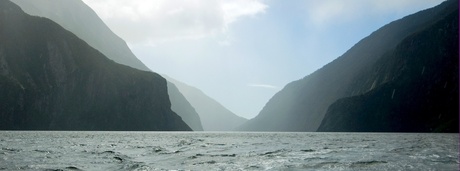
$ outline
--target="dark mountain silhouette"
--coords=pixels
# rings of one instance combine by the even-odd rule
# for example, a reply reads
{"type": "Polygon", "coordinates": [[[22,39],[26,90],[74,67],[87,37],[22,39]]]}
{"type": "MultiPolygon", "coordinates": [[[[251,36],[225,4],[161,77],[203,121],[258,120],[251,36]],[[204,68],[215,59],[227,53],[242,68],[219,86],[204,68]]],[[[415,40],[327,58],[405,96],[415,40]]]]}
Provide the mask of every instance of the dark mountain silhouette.
{"type": "Polygon", "coordinates": [[[458,132],[458,104],[459,92],[458,57],[459,53],[458,34],[458,9],[433,25],[408,37],[399,44],[394,51],[388,53],[372,66],[371,71],[363,73],[356,79],[355,85],[370,85],[370,80],[384,83],[361,95],[340,99],[330,106],[320,126],[318,131],[331,131],[336,132],[340,131],[353,132],[357,131],[364,132],[374,131],[385,132],[458,132]]]}
{"type": "Polygon", "coordinates": [[[180,89],[182,93],[189,101],[193,105],[200,116],[204,131],[232,131],[238,126],[242,124],[248,120],[238,116],[226,108],[215,100],[208,96],[200,90],[196,88],[163,75],[166,79],[173,83],[180,89]]]}
{"type": "MultiPolygon", "coordinates": [[[[27,13],[31,15],[44,17],[52,20],[73,33],[93,47],[101,52],[108,58],[118,63],[132,67],[141,70],[150,71],[131,51],[125,42],[108,28],[108,27],[98,16],[93,10],[80,0],[13,0],[12,2],[18,5],[27,13]]],[[[176,87],[174,84],[168,83],[168,92],[172,106],[173,111],[183,118],[184,121],[195,131],[203,131],[199,116],[195,110],[176,87]]]]}
{"type": "Polygon", "coordinates": [[[166,80],[156,73],[142,71],[113,62],[73,34],[52,21],[48,19],[30,16],[24,13],[17,5],[6,0],[1,0],[0,5],[0,124],[0,129],[17,130],[134,130],[174,130],[179,131],[191,129],[172,111],[167,92],[167,85],[166,80]]]}
{"type": "MultiPolygon", "coordinates": [[[[386,57],[394,53],[402,53],[395,50],[400,47],[402,42],[408,39],[408,37],[434,26],[435,24],[454,13],[458,13],[458,2],[454,0],[450,0],[442,3],[436,7],[419,12],[390,23],[379,29],[360,41],[344,54],[335,60],[313,73],[300,80],[288,84],[269,101],[258,116],[242,125],[238,130],[255,131],[317,131],[320,125],[323,121],[325,115],[331,105],[338,100],[347,97],[364,95],[369,92],[378,89],[382,91],[386,86],[393,87],[388,85],[390,81],[399,77],[400,72],[386,73],[391,70],[384,70],[375,75],[383,75],[386,77],[365,77],[365,73],[374,73],[376,65],[390,65],[382,62],[396,63],[400,65],[397,61],[402,60],[397,57],[386,57]],[[385,61],[390,59],[395,61],[385,61]]],[[[334,116],[340,115],[340,110],[351,105],[345,104],[343,100],[332,106],[330,112],[338,114],[330,114],[334,116]]],[[[412,87],[416,81],[400,81],[401,86],[412,87]]],[[[406,79],[420,79],[411,75],[407,75],[400,77],[406,79]]],[[[360,105],[357,99],[345,102],[360,105]]],[[[433,40],[425,39],[417,39],[420,41],[428,42],[433,40]]],[[[436,65],[438,62],[432,63],[437,67],[443,67],[442,64],[436,65]]],[[[451,78],[447,74],[438,78],[451,78]]],[[[384,98],[375,94],[374,98],[384,98]]],[[[429,86],[429,88],[417,91],[431,90],[429,86]]],[[[399,90],[398,95],[404,95],[399,90]]],[[[451,65],[458,65],[458,63],[451,63],[451,65]]],[[[336,118],[328,117],[332,121],[336,118]]],[[[452,84],[457,84],[452,79],[452,84]]],[[[335,122],[329,122],[328,123],[335,124],[335,122]]],[[[438,117],[439,113],[434,114],[438,117]]],[[[408,92],[408,95],[414,95],[408,92]]],[[[425,103],[419,103],[420,106],[425,103]]],[[[353,108],[347,108],[349,111],[353,108]]]]}

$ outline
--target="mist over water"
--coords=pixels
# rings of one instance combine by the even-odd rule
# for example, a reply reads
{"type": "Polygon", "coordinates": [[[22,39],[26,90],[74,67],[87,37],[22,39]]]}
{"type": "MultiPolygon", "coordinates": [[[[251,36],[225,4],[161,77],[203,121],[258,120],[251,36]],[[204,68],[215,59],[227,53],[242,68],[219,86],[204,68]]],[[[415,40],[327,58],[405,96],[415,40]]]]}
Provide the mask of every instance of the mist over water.
{"type": "Polygon", "coordinates": [[[443,134],[369,133],[257,133],[183,132],[36,132],[1,131],[0,136],[0,170],[457,170],[459,166],[458,152],[459,134],[443,134]]]}

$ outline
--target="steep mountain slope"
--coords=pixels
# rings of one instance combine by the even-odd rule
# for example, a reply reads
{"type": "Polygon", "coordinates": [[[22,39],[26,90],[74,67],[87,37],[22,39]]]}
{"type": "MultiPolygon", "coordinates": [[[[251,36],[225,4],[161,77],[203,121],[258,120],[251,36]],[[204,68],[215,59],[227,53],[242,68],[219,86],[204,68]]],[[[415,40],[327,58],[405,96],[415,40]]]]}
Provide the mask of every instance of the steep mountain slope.
{"type": "Polygon", "coordinates": [[[48,19],[30,16],[24,13],[17,5],[6,0],[1,0],[0,6],[0,129],[55,130],[184,130],[192,130],[171,109],[167,91],[166,80],[159,75],[151,72],[141,71],[113,62],[70,32],[48,19]]]}
{"type": "Polygon", "coordinates": [[[142,70],[146,71],[150,71],[142,62],[138,60],[128,47],[124,41],[110,30],[91,8],[90,8],[80,0],[64,0],[66,1],[58,0],[11,0],[22,8],[22,10],[31,15],[44,17],[52,20],[73,33],[81,39],[86,41],[89,45],[98,50],[104,55],[118,63],[142,70]]]}
{"type": "MultiPolygon", "coordinates": [[[[110,59],[114,60],[115,62],[129,66],[138,69],[146,71],[150,71],[131,51],[124,40],[123,40],[111,31],[92,9],[80,0],[13,0],[12,2],[18,4],[27,14],[48,18],[59,24],[66,29],[74,33],[81,39],[85,41],[94,48],[98,50],[110,59]]],[[[168,91],[172,105],[172,110],[184,119],[183,120],[194,130],[197,131],[203,131],[199,116],[194,109],[175,86],[172,84],[168,83],[168,91]]]]}
{"type": "Polygon", "coordinates": [[[203,93],[203,92],[196,88],[163,75],[165,78],[176,85],[187,99],[195,108],[200,116],[204,131],[229,131],[233,130],[238,126],[242,124],[248,120],[238,116],[233,113],[216,101],[203,93]]]}
{"type": "Polygon", "coordinates": [[[388,79],[385,83],[362,95],[340,99],[331,105],[318,131],[331,131],[335,132],[342,131],[350,132],[357,131],[362,132],[369,131],[392,132],[458,132],[458,112],[459,97],[458,84],[459,80],[458,65],[459,46],[458,41],[458,9],[432,26],[410,36],[401,42],[394,51],[385,55],[371,67],[371,72],[363,73],[356,81],[355,85],[365,85],[369,79],[378,82],[388,79]]]}
{"type": "Polygon", "coordinates": [[[316,131],[320,125],[330,105],[341,98],[363,94],[369,91],[374,87],[382,85],[385,81],[376,82],[369,80],[370,84],[362,85],[356,85],[355,80],[363,73],[370,72],[374,64],[384,55],[394,50],[399,43],[408,36],[425,28],[428,27],[457,9],[458,2],[454,0],[450,0],[441,4],[436,7],[413,14],[396,21],[390,23],[374,32],[370,35],[359,42],[344,54],[335,60],[308,76],[300,80],[292,82],[287,85],[270,100],[256,118],[252,119],[241,126],[238,130],[253,131],[316,131]]]}

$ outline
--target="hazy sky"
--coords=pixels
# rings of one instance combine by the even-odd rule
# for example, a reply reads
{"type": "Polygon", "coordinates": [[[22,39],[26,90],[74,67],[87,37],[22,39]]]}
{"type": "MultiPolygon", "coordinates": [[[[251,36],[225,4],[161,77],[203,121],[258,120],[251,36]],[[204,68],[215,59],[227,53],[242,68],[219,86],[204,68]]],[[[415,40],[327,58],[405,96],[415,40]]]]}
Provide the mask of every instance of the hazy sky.
{"type": "Polygon", "coordinates": [[[94,9],[112,30],[126,41],[136,56],[155,72],[164,74],[198,88],[225,106],[236,114],[248,118],[255,117],[269,99],[289,82],[303,78],[338,57],[360,40],[387,23],[424,9],[435,6],[445,0],[82,0],[94,9]]]}

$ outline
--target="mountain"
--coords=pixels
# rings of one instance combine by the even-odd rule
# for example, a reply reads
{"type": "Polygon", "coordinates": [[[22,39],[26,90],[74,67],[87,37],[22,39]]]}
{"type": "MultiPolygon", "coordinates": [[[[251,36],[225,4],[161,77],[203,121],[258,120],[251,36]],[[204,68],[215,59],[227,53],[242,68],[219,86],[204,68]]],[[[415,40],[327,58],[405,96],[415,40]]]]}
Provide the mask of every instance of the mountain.
{"type": "Polygon", "coordinates": [[[66,1],[58,0],[13,0],[11,1],[22,8],[22,10],[31,15],[44,17],[52,20],[73,33],[81,39],[86,41],[89,45],[98,50],[104,55],[118,63],[142,70],[146,71],[150,71],[131,51],[123,39],[122,39],[112,32],[108,26],[103,22],[93,10],[80,0],[64,0],[66,1]]]}
{"type": "Polygon", "coordinates": [[[190,86],[186,84],[173,79],[167,76],[163,75],[165,78],[176,85],[189,102],[193,105],[200,116],[204,131],[231,131],[240,125],[247,121],[247,119],[240,117],[236,115],[216,101],[208,96],[200,90],[194,87],[190,86]]]}
{"type": "Polygon", "coordinates": [[[375,82],[386,82],[366,93],[356,96],[339,99],[330,106],[320,126],[318,131],[347,132],[368,132],[372,131],[391,132],[458,132],[459,125],[458,120],[459,88],[458,57],[459,53],[458,34],[458,9],[431,26],[411,35],[405,39],[392,51],[383,56],[372,67],[370,72],[363,73],[357,78],[355,85],[369,85],[369,80],[375,80],[375,82]],[[384,81],[385,77],[391,79],[384,81]]]}
{"type": "Polygon", "coordinates": [[[167,92],[167,85],[166,80],[156,73],[142,71],[113,62],[73,34],[52,21],[44,18],[30,16],[23,12],[20,7],[6,0],[1,0],[0,8],[0,98],[0,129],[7,130],[108,130],[139,131],[184,131],[191,130],[185,122],[170,109],[171,107],[167,92]]]}
{"type": "MultiPolygon", "coordinates": [[[[439,21],[453,13],[458,9],[458,2],[454,0],[450,0],[430,9],[424,10],[388,24],[379,29],[360,41],[340,57],[311,74],[302,79],[292,82],[287,85],[279,92],[272,97],[259,114],[259,115],[242,125],[238,130],[251,131],[317,131],[321,124],[330,106],[338,100],[348,97],[363,95],[382,86],[387,86],[386,83],[390,80],[394,79],[396,75],[381,73],[386,76],[378,79],[365,79],[361,82],[356,82],[361,78],[363,74],[373,72],[373,68],[376,63],[384,61],[385,56],[394,52],[398,45],[412,35],[432,26],[439,21]]],[[[416,86],[412,84],[406,86],[416,86]]]]}
{"type": "MultiPolygon", "coordinates": [[[[93,10],[80,0],[11,0],[19,6],[27,13],[31,15],[44,17],[52,20],[75,34],[81,39],[85,41],[94,48],[98,50],[110,59],[118,63],[122,64],[141,70],[150,71],[132,52],[124,41],[109,29],[107,25],[103,22],[93,10]]],[[[195,110],[174,85],[175,84],[168,83],[168,92],[172,106],[173,111],[183,118],[184,121],[195,131],[203,131],[199,116],[195,110]]]]}

